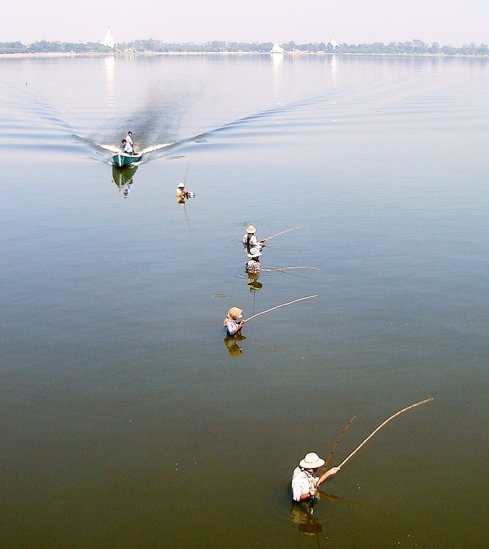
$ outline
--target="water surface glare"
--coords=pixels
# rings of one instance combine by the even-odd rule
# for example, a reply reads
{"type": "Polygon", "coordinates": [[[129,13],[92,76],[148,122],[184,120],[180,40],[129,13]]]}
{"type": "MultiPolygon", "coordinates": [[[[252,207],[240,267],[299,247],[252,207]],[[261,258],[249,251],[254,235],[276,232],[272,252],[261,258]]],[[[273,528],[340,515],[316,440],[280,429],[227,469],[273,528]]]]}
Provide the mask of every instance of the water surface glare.
{"type": "Polygon", "coordinates": [[[489,209],[487,137],[489,130],[489,61],[472,59],[311,56],[155,56],[127,58],[0,59],[0,148],[2,152],[0,389],[1,393],[2,547],[339,547],[484,547],[489,536],[486,514],[488,463],[488,333],[489,209]],[[332,459],[337,465],[378,425],[395,411],[432,395],[434,402],[397,418],[370,441],[325,488],[312,516],[291,506],[286,489],[294,466],[310,450],[327,456],[347,419],[357,416],[332,459]],[[251,287],[244,271],[245,256],[239,240],[250,222],[262,238],[293,226],[304,226],[269,241],[262,257],[261,287],[251,287]],[[241,306],[246,316],[311,293],[319,296],[250,321],[237,348],[225,341],[221,322],[229,306],[241,306]],[[110,167],[110,152],[130,128],[139,147],[150,150],[134,170],[121,174],[110,167]],[[182,205],[175,200],[176,185],[184,178],[196,197],[182,205]]]}

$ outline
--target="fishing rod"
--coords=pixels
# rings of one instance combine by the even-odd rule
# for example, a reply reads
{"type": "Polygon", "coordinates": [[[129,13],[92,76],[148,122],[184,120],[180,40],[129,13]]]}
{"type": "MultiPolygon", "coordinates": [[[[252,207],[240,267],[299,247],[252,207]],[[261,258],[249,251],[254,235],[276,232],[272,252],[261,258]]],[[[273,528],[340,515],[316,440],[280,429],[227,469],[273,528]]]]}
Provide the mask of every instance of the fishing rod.
{"type": "Polygon", "coordinates": [[[318,293],[313,295],[307,296],[296,299],[282,304],[277,305],[273,307],[252,315],[247,319],[244,320],[244,322],[247,322],[254,318],[270,312],[279,308],[287,306],[301,301],[310,299],[318,297],[318,293]]]}
{"type": "Polygon", "coordinates": [[[375,429],[367,438],[363,440],[361,444],[342,461],[338,467],[338,468],[342,468],[375,434],[389,422],[395,418],[403,413],[416,407],[430,402],[435,398],[431,397],[424,400],[413,404],[402,409],[394,414],[388,418],[375,429]]]}
{"type": "Polygon", "coordinates": [[[352,416],[338,436],[334,444],[330,453],[325,461],[323,467],[327,467],[333,456],[338,446],[341,439],[353,422],[355,420],[356,416],[352,416]]]}
{"type": "Polygon", "coordinates": [[[185,185],[189,171],[192,161],[193,160],[189,159],[184,176],[183,181],[185,185]]]}
{"type": "Polygon", "coordinates": [[[289,266],[287,267],[262,267],[262,270],[268,272],[282,272],[290,270],[297,270],[302,269],[315,270],[319,271],[320,269],[316,267],[310,266],[289,266]]]}
{"type": "Polygon", "coordinates": [[[262,239],[262,241],[267,241],[278,236],[297,229],[305,227],[303,226],[295,226],[297,227],[292,227],[274,234],[266,238],[262,239]]]}

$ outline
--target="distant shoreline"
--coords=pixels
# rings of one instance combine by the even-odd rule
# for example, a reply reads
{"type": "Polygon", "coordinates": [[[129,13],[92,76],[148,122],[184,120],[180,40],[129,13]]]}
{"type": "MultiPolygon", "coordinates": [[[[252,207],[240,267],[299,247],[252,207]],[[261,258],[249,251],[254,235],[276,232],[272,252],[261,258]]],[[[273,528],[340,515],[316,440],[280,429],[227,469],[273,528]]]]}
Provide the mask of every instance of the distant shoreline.
{"type": "Polygon", "coordinates": [[[287,57],[328,56],[345,56],[350,57],[354,56],[365,57],[397,57],[401,58],[414,57],[441,58],[458,58],[481,59],[489,59],[488,55],[480,54],[467,54],[423,53],[419,53],[357,52],[327,52],[321,51],[317,52],[299,51],[289,52],[289,51],[279,54],[267,52],[252,51],[232,52],[205,52],[199,51],[177,52],[166,52],[146,51],[128,52],[40,52],[18,53],[0,53],[0,59],[24,59],[47,58],[100,57],[145,57],[168,56],[254,56],[287,57]]]}

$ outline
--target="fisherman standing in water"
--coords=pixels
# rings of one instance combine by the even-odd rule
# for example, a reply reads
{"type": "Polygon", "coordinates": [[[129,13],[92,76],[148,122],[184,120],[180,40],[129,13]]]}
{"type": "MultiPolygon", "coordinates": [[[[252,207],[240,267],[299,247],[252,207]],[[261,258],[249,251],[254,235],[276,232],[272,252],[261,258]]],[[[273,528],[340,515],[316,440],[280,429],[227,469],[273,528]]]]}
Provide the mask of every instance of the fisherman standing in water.
{"type": "Polygon", "coordinates": [[[245,269],[248,274],[255,275],[259,274],[261,270],[261,267],[259,259],[262,254],[257,247],[253,247],[247,255],[249,259],[246,264],[245,269]]]}
{"type": "Polygon", "coordinates": [[[178,186],[176,193],[177,200],[180,204],[185,203],[185,200],[190,198],[194,198],[195,197],[195,193],[191,191],[188,191],[185,186],[185,183],[181,182],[178,186]]]}
{"type": "Polygon", "coordinates": [[[296,502],[314,502],[316,499],[316,493],[319,487],[322,483],[335,475],[340,471],[340,467],[334,467],[328,470],[319,477],[315,476],[317,472],[326,462],[315,453],[312,452],[307,454],[300,462],[298,467],[294,468],[292,479],[292,499],[296,502]]]}
{"type": "Polygon", "coordinates": [[[246,321],[242,319],[242,310],[237,307],[233,307],[229,309],[226,317],[223,322],[225,327],[227,331],[227,335],[232,336],[241,336],[241,331],[246,321]]]}
{"type": "Polygon", "coordinates": [[[186,190],[185,185],[182,181],[178,186],[176,193],[177,198],[185,200],[185,199],[189,198],[189,192],[186,190]]]}
{"type": "Polygon", "coordinates": [[[179,184],[176,192],[176,196],[177,200],[180,204],[184,204],[186,199],[188,198],[188,193],[185,188],[185,184],[183,182],[179,184]]]}
{"type": "Polygon", "coordinates": [[[265,239],[258,241],[256,235],[256,228],[252,225],[248,225],[246,234],[243,236],[242,241],[243,245],[247,254],[250,254],[252,249],[255,248],[260,252],[265,245],[265,239]]]}

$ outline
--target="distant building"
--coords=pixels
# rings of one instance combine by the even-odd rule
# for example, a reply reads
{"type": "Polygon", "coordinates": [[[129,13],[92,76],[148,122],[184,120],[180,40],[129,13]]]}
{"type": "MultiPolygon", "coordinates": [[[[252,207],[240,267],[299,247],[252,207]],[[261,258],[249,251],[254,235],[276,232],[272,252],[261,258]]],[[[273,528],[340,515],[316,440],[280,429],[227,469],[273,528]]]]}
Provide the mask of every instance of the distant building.
{"type": "Polygon", "coordinates": [[[284,54],[284,49],[277,43],[275,43],[271,51],[269,52],[272,54],[284,54]]]}
{"type": "Polygon", "coordinates": [[[103,43],[103,45],[110,48],[114,48],[115,44],[115,41],[113,37],[109,26],[107,29],[107,30],[103,43]]]}
{"type": "Polygon", "coordinates": [[[333,49],[336,49],[338,47],[338,43],[336,42],[335,38],[333,38],[330,43],[332,45],[333,49]]]}

